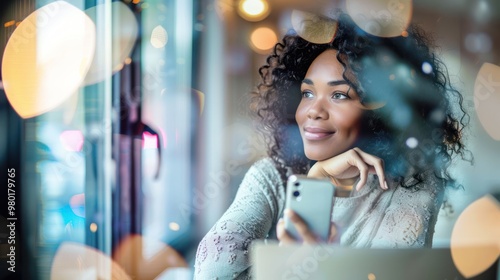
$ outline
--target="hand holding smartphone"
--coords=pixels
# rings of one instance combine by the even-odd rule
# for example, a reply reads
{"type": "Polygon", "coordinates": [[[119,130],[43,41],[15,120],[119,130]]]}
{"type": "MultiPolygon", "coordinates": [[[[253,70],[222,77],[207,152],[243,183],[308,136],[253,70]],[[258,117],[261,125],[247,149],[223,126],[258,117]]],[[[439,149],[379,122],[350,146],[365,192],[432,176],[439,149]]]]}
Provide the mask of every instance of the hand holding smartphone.
{"type": "MultiPolygon", "coordinates": [[[[335,187],[328,179],[322,179],[310,178],[300,175],[293,175],[288,178],[286,200],[286,208],[292,210],[301,217],[308,227],[310,231],[314,233],[324,241],[328,240],[330,234],[331,222],[331,215],[332,211],[335,187]]],[[[301,240],[301,238],[292,222],[289,218],[285,216],[285,229],[294,239],[301,240]]]]}

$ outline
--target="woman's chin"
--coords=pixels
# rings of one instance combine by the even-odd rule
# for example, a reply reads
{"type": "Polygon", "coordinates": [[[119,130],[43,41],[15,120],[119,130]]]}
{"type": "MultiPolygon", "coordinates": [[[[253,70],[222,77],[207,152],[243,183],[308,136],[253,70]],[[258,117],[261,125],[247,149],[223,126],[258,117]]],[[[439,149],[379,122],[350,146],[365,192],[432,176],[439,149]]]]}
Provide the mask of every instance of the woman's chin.
{"type": "Polygon", "coordinates": [[[305,147],[304,152],[306,157],[310,160],[317,161],[321,161],[329,159],[347,151],[348,149],[333,150],[325,152],[325,149],[306,149],[305,147]]]}
{"type": "Polygon", "coordinates": [[[305,152],[306,157],[310,160],[315,161],[320,161],[328,159],[334,156],[329,156],[324,153],[312,152],[305,152]]]}

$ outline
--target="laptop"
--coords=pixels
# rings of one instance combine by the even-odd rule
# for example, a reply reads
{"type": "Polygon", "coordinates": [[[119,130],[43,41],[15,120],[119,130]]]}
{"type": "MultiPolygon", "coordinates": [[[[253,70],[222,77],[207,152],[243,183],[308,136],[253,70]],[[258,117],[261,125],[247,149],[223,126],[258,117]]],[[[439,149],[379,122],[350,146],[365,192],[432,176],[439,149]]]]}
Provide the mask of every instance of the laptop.
{"type": "Polygon", "coordinates": [[[466,279],[457,269],[453,262],[449,248],[389,249],[360,249],[328,245],[304,246],[297,245],[281,247],[274,243],[268,244],[259,242],[254,244],[251,256],[253,265],[252,271],[254,280],[276,280],[280,279],[301,280],[309,279],[320,280],[324,279],[371,280],[420,280],[424,280],[485,279],[498,279],[498,260],[488,269],[479,275],[466,279]]]}

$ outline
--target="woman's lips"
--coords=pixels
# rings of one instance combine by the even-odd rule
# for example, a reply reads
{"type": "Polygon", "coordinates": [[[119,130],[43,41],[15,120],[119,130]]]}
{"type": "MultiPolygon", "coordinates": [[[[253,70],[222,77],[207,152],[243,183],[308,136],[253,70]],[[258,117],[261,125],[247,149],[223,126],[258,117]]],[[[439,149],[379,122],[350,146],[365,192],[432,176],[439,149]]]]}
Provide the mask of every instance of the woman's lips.
{"type": "Polygon", "coordinates": [[[328,137],[329,137],[335,133],[334,131],[330,131],[325,129],[313,127],[305,127],[304,130],[304,138],[308,140],[322,140],[328,137]]]}

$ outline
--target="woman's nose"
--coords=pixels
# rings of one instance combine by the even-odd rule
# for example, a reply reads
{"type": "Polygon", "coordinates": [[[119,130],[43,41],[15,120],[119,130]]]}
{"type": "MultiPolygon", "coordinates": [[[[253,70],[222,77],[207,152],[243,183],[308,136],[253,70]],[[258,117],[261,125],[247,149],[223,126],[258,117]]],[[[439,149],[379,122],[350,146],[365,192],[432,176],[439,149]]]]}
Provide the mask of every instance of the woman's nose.
{"type": "Polygon", "coordinates": [[[308,118],[313,119],[324,119],[324,120],[328,119],[328,113],[326,109],[325,111],[323,100],[319,99],[318,99],[314,101],[309,108],[307,114],[308,118]]]}

